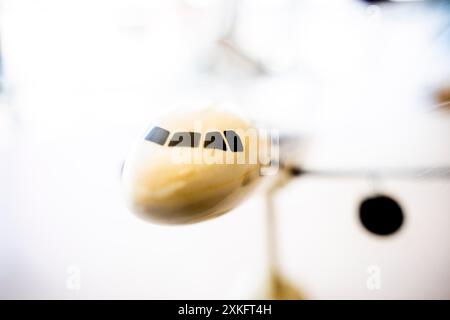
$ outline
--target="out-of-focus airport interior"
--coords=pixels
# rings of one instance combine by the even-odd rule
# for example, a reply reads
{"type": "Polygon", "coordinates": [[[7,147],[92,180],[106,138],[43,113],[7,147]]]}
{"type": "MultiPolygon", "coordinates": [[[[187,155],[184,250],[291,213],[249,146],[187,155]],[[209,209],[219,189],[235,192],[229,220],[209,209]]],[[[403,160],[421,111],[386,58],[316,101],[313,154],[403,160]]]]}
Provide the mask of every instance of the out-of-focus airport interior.
{"type": "Polygon", "coordinates": [[[421,170],[408,177],[384,176],[302,176],[289,183],[276,197],[280,267],[284,276],[309,299],[450,299],[450,180],[446,171],[434,175],[435,169],[450,167],[450,7],[448,1],[277,0],[66,0],[0,0],[0,298],[9,299],[145,299],[258,299],[267,276],[267,265],[263,193],[258,192],[230,213],[213,220],[186,226],[157,226],[139,219],[124,206],[119,171],[131,144],[156,116],[185,101],[205,98],[233,102],[259,124],[302,138],[297,163],[312,170],[421,170]],[[404,212],[404,223],[398,231],[384,237],[365,229],[357,214],[362,200],[379,193],[394,197],[404,212]]]}

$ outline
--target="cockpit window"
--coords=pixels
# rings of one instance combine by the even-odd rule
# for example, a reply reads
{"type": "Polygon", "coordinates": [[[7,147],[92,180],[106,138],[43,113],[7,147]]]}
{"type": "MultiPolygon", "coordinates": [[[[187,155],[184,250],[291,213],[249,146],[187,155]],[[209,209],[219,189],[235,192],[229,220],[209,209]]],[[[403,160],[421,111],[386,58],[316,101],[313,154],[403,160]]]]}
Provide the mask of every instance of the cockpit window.
{"type": "Polygon", "coordinates": [[[227,149],[225,142],[220,132],[208,132],[206,135],[204,143],[204,148],[216,149],[220,149],[221,150],[226,151],[227,149]]]}
{"type": "Polygon", "coordinates": [[[234,131],[230,130],[225,130],[224,133],[225,137],[228,142],[231,151],[236,152],[241,152],[243,151],[243,147],[242,142],[240,138],[234,131]]]}
{"type": "MultiPolygon", "coordinates": [[[[195,132],[175,132],[167,145],[170,147],[198,147],[201,139],[201,133],[195,132]]],[[[204,148],[211,149],[217,149],[227,151],[226,143],[221,132],[213,131],[205,134],[204,148]]],[[[145,140],[153,142],[164,146],[171,132],[158,126],[152,128],[145,138],[145,140]]],[[[239,152],[243,151],[243,145],[239,136],[232,130],[225,130],[223,133],[231,151],[234,152],[239,152]]]]}
{"type": "Polygon", "coordinates": [[[145,140],[154,142],[160,145],[164,145],[170,133],[170,132],[162,128],[158,127],[153,127],[150,132],[146,135],[145,140]]]}
{"type": "Polygon", "coordinates": [[[194,132],[175,132],[173,136],[169,143],[169,147],[177,146],[182,147],[198,147],[200,141],[201,135],[200,133],[194,132]]]}

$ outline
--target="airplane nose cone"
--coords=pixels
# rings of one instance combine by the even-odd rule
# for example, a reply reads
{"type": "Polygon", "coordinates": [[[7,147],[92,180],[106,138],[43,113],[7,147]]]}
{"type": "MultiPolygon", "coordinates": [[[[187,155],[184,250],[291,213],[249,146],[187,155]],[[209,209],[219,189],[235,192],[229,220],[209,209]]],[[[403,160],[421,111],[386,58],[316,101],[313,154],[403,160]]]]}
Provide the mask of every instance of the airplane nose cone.
{"type": "Polygon", "coordinates": [[[237,171],[230,168],[223,168],[219,170],[214,166],[195,168],[195,166],[175,168],[162,164],[153,170],[144,168],[129,173],[124,176],[129,185],[127,199],[133,211],[144,219],[158,223],[169,224],[185,224],[198,222],[218,216],[232,209],[252,190],[259,175],[258,171],[248,167],[244,167],[237,171]]]}
{"type": "MultiPolygon", "coordinates": [[[[205,113],[194,114],[182,120],[161,122],[158,127],[168,132],[166,141],[150,141],[146,138],[140,140],[132,150],[124,165],[122,179],[127,202],[132,211],[146,220],[163,224],[187,224],[202,221],[216,217],[234,208],[253,190],[259,177],[259,164],[246,162],[242,163],[236,162],[237,152],[233,152],[228,145],[224,149],[218,148],[219,144],[215,141],[217,148],[211,147],[211,141],[205,142],[211,131],[221,134],[215,138],[225,137],[221,133],[231,129],[249,129],[247,123],[229,114],[209,111],[205,113]],[[195,132],[199,141],[193,146],[176,144],[184,141],[179,139],[180,132],[195,132]],[[202,128],[195,128],[190,124],[196,120],[201,121],[202,128]],[[207,157],[225,161],[206,162],[207,157]],[[226,162],[227,155],[231,155],[234,161],[226,162]]],[[[244,142],[241,152],[246,150],[250,146],[244,142]]]]}

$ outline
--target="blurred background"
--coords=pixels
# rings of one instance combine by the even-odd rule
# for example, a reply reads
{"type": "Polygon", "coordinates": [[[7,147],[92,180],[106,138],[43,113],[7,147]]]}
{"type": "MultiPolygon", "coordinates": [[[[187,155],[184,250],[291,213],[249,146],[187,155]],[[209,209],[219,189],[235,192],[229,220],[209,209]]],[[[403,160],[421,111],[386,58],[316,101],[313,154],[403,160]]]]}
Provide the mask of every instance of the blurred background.
{"type": "MultiPolygon", "coordinates": [[[[231,101],[260,123],[303,138],[302,151],[296,160],[307,168],[319,170],[370,170],[422,168],[426,171],[450,166],[450,7],[447,1],[279,0],[65,0],[0,0],[0,298],[121,299],[200,299],[257,298],[267,276],[263,198],[259,192],[234,211],[215,220],[189,226],[171,227],[152,225],[137,218],[126,209],[121,192],[120,168],[132,142],[158,114],[189,99],[206,98],[231,101]]],[[[278,194],[276,205],[280,232],[279,243],[281,268],[285,276],[309,299],[450,299],[450,180],[443,177],[377,178],[376,191],[371,177],[299,177],[278,194]],[[404,211],[404,224],[398,232],[383,237],[366,230],[357,216],[360,202],[377,191],[396,199],[404,211]]]]}

